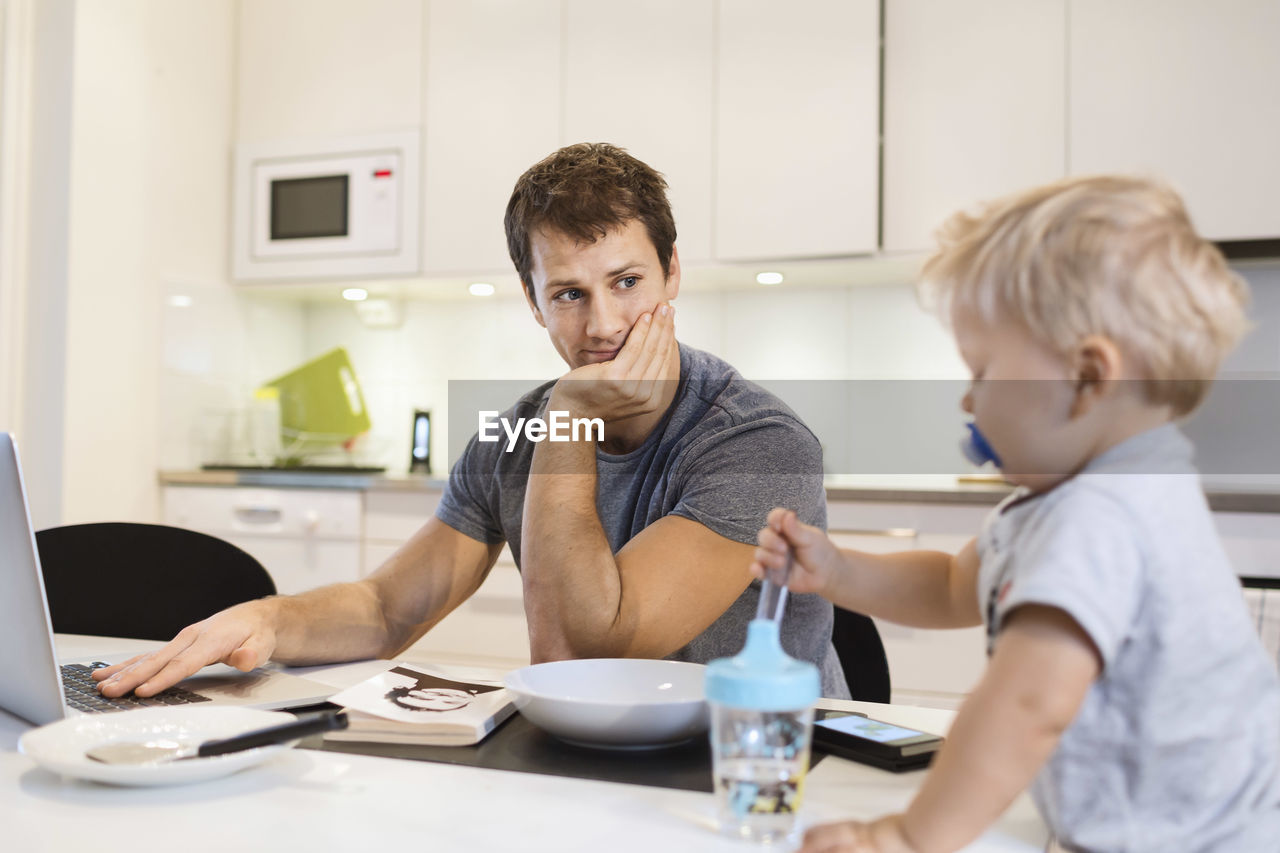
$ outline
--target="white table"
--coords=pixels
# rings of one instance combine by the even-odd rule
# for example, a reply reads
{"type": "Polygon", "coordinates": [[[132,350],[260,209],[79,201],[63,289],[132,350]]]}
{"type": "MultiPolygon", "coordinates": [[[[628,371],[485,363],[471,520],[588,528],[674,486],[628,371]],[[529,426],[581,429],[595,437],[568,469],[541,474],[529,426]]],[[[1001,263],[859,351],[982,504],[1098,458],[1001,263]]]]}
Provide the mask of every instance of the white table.
{"type": "MultiPolygon", "coordinates": [[[[28,724],[0,711],[0,849],[16,851],[66,851],[107,846],[149,850],[171,845],[182,851],[278,850],[305,853],[316,851],[410,850],[437,853],[489,851],[721,851],[743,853],[753,846],[716,834],[711,794],[442,764],[293,749],[262,765],[219,780],[168,789],[115,788],[61,777],[43,770],[16,751],[17,740],[28,724]]],[[[925,775],[921,772],[894,774],[829,756],[808,776],[801,825],[845,818],[868,818],[905,807],[925,775]]],[[[1026,796],[1019,798],[994,829],[968,849],[975,851],[1043,851],[1047,833],[1026,796]]],[[[821,707],[863,710],[883,720],[945,734],[952,713],[933,709],[823,700],[821,707]]],[[[113,651],[124,653],[155,647],[156,643],[59,635],[58,648],[62,660],[79,660],[113,651]]],[[[311,678],[343,688],[387,668],[386,660],[297,670],[311,678]]]]}

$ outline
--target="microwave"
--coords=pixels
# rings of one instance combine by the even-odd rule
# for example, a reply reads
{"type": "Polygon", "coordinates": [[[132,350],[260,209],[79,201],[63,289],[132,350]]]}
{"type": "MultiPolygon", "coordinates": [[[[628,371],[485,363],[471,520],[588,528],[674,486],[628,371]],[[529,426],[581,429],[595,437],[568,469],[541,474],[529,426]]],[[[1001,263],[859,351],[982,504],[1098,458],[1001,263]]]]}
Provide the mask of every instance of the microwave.
{"type": "Polygon", "coordinates": [[[388,275],[412,275],[420,272],[419,235],[419,132],[404,132],[322,139],[274,141],[240,146],[236,153],[232,271],[236,280],[365,278],[388,275]]]}

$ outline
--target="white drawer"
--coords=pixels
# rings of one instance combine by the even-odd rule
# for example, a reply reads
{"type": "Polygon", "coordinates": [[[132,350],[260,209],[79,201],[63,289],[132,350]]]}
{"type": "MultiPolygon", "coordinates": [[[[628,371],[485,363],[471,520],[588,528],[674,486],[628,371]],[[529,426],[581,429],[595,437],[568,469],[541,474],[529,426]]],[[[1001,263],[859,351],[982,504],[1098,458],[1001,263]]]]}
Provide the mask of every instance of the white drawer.
{"type": "Polygon", "coordinates": [[[253,556],[268,570],[280,594],[294,594],[332,583],[356,581],[359,576],[360,542],[349,539],[325,539],[314,537],[301,540],[285,537],[244,535],[230,535],[227,540],[253,556]]]}
{"type": "Polygon", "coordinates": [[[829,537],[839,548],[871,553],[892,553],[920,548],[918,542],[919,538],[918,531],[912,528],[888,528],[878,531],[829,531],[829,537]]]}
{"type": "Polygon", "coordinates": [[[222,536],[233,534],[356,540],[361,539],[363,500],[359,491],[308,489],[263,489],[259,488],[167,486],[164,490],[164,516],[166,523],[222,536]]]}
{"type": "MultiPolygon", "coordinates": [[[[894,701],[954,708],[982,677],[986,665],[985,630],[982,626],[955,630],[939,630],[915,628],[875,619],[888,660],[894,701]]],[[[913,550],[926,550],[956,553],[975,535],[988,508],[930,506],[907,504],[864,504],[844,502],[832,505],[830,538],[840,547],[881,554],[913,550]]]]}
{"type": "Polygon", "coordinates": [[[371,491],[366,494],[365,509],[365,539],[371,541],[403,543],[433,516],[441,498],[441,492],[397,492],[371,491]]]}
{"type": "Polygon", "coordinates": [[[837,500],[828,502],[828,529],[833,533],[844,531],[860,534],[913,530],[921,534],[940,534],[976,536],[992,507],[982,506],[848,501],[837,500]]]}
{"type": "Polygon", "coordinates": [[[1263,577],[1280,577],[1280,514],[1257,513],[1217,512],[1214,516],[1214,521],[1236,575],[1263,577]]]}
{"type": "Polygon", "coordinates": [[[476,657],[500,659],[519,666],[528,665],[530,654],[527,623],[524,611],[521,578],[514,565],[500,562],[495,565],[486,581],[474,595],[433,628],[413,646],[414,654],[429,659],[433,655],[476,657]]]}

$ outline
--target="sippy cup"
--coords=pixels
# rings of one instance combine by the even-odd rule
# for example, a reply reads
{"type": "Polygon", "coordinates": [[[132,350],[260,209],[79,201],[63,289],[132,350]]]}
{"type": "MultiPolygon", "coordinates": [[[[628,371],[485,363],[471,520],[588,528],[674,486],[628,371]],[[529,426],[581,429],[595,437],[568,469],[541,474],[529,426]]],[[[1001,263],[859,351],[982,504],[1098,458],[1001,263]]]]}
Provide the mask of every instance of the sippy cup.
{"type": "Polygon", "coordinates": [[[785,587],[767,580],[762,585],[760,609],[749,626],[745,648],[736,656],[712,661],[707,669],[706,694],[711,709],[711,742],[714,779],[721,831],[729,835],[759,842],[784,841],[794,829],[809,758],[814,705],[820,694],[820,678],[815,665],[790,658],[780,645],[779,623],[786,596],[785,587]]]}

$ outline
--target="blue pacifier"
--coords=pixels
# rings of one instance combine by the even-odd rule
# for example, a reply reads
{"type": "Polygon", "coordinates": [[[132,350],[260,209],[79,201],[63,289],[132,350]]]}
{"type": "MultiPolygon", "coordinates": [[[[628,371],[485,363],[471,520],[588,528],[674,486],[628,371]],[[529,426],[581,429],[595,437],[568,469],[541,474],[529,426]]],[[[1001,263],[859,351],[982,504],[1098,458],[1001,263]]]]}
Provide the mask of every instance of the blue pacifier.
{"type": "Polygon", "coordinates": [[[966,459],[976,466],[981,466],[989,462],[994,464],[997,468],[1002,467],[1001,460],[985,437],[980,431],[975,423],[970,422],[966,424],[969,433],[960,440],[960,449],[966,459]]]}

